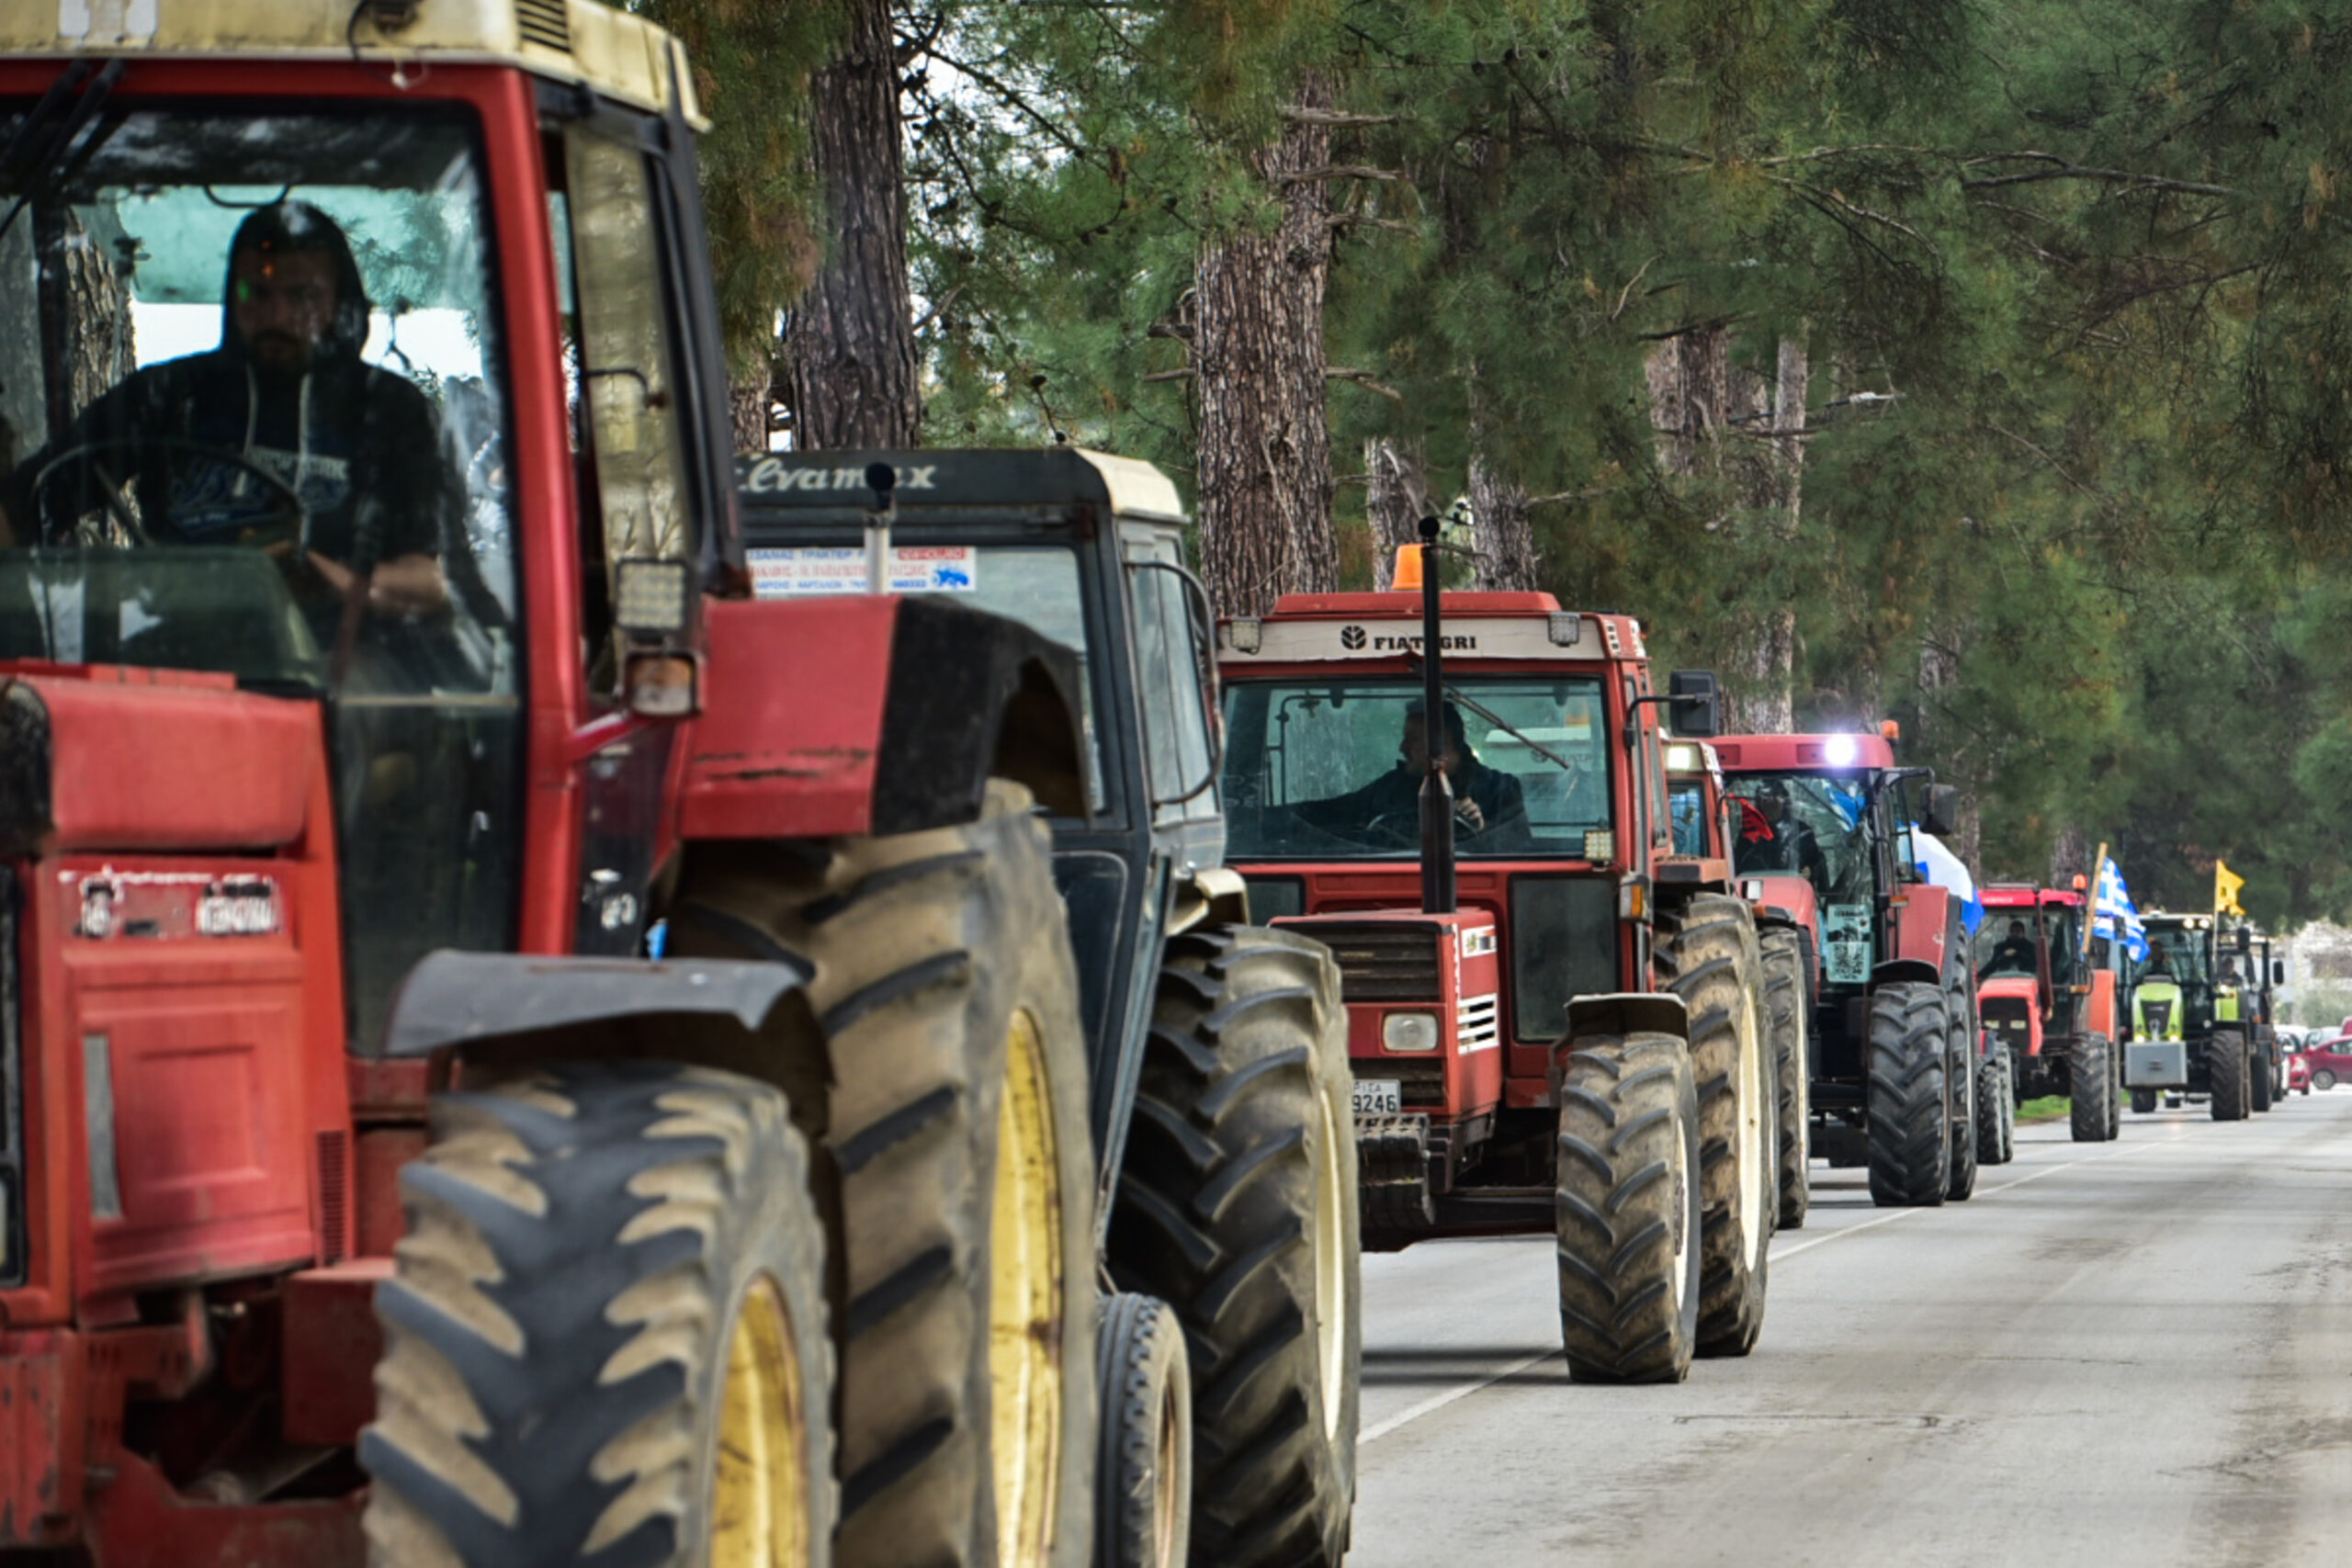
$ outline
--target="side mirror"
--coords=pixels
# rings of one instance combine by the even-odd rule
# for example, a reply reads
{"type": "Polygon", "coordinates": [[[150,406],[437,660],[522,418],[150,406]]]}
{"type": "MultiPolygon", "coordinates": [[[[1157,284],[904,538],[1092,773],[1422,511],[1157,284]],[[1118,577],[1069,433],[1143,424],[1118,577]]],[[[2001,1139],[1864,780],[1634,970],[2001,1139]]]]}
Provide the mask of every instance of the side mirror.
{"type": "Polygon", "coordinates": [[[2284,986],[2287,982],[2287,965],[2283,960],[2273,960],[2270,966],[2272,984],[2276,986],[2284,986]]]}
{"type": "Polygon", "coordinates": [[[1960,791],[1956,786],[1938,784],[1929,786],[1921,825],[1927,831],[1940,837],[1954,832],[1961,807],[1960,791]]]}
{"type": "Polygon", "coordinates": [[[1722,733],[1720,690],[1716,675],[1712,671],[1688,670],[1672,671],[1669,680],[1670,712],[1675,734],[1696,739],[1711,739],[1722,733]]]}

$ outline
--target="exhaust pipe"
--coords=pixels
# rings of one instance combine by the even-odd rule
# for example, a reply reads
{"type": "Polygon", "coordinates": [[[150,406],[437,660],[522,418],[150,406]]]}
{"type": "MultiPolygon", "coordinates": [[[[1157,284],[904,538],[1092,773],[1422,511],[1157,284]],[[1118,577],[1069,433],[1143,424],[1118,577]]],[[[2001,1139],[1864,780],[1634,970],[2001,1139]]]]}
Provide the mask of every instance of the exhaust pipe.
{"type": "Polygon", "coordinates": [[[1440,566],[1438,557],[1439,518],[1430,514],[1419,521],[1425,694],[1423,703],[1424,736],[1427,768],[1419,796],[1422,913],[1449,914],[1457,910],[1453,794],[1441,761],[1449,731],[1445,726],[1441,645],[1440,566]]]}

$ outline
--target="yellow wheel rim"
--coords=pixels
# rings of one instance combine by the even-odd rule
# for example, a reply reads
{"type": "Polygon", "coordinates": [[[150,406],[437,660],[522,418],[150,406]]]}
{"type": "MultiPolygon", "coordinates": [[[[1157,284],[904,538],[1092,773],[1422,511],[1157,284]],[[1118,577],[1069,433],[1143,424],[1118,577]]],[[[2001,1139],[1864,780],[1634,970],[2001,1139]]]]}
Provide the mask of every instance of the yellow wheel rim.
{"type": "Polygon", "coordinates": [[[992,1449],[1001,1568],[1032,1568],[1046,1562],[1051,1546],[1061,1433],[1061,1348],[1065,1306],[1057,1145],[1042,1045],[1035,1022],[1023,1012],[1012,1020],[1007,1053],[1007,1077],[1001,1108],[990,1259],[990,1371],[993,1393],[992,1449]]]}
{"type": "Polygon", "coordinates": [[[720,1419],[709,1560],[713,1568],[797,1568],[808,1560],[810,1530],[806,1413],[792,1325],[774,1281],[763,1276],[746,1292],[729,1344],[719,1407],[720,1419]]]}

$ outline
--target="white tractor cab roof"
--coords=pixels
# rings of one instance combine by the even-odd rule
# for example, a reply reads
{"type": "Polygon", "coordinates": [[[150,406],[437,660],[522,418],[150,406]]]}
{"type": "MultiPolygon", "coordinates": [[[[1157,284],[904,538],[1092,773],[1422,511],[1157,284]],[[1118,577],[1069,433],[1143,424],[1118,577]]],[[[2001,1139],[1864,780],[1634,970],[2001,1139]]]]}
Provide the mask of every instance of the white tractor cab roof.
{"type": "Polygon", "coordinates": [[[1711,776],[1719,791],[1724,787],[1724,775],[1719,756],[1713,745],[1705,741],[1693,739],[1675,739],[1668,742],[1665,750],[1665,773],[1669,779],[1711,776]]]}
{"type": "MultiPolygon", "coordinates": [[[[1269,665],[1402,659],[1417,653],[1424,642],[1419,592],[1284,594],[1270,616],[1227,619],[1218,626],[1218,652],[1229,673],[1239,674],[1244,660],[1269,665]]],[[[1565,612],[1548,592],[1447,592],[1442,601],[1442,651],[1452,660],[1646,660],[1647,652],[1638,624],[1632,616],[1565,612]]]]}
{"type": "Polygon", "coordinates": [[[509,65],[582,86],[644,109],[667,113],[674,80],[684,116],[701,129],[703,124],[683,49],[662,28],[594,0],[14,0],[0,8],[0,57],[121,55],[131,58],[369,61],[402,70],[466,62],[509,65]]]}

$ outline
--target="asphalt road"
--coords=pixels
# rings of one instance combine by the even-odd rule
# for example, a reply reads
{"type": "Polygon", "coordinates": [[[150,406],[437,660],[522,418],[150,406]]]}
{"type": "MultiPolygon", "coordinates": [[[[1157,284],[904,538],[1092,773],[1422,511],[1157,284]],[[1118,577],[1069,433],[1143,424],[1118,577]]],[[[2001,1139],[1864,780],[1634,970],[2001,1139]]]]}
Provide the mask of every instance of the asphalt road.
{"type": "Polygon", "coordinates": [[[2020,1128],[2016,1162],[1986,1170],[1971,1202],[1921,1211],[1873,1210],[1860,1172],[1815,1167],[1812,1219],[1774,1242],[1768,1322],[1751,1358],[1700,1361],[1681,1386],[1619,1389],[1570,1385],[1560,1356],[1550,1238],[1441,1242],[1365,1260],[1364,1396],[1352,1568],[1560,1565],[1931,1568],[1938,1564],[2250,1568],[2352,1562],[2352,1092],[2339,1088],[2240,1123],[2211,1123],[2201,1107],[2124,1119],[2120,1142],[2075,1145],[2062,1124],[2020,1128]]]}

